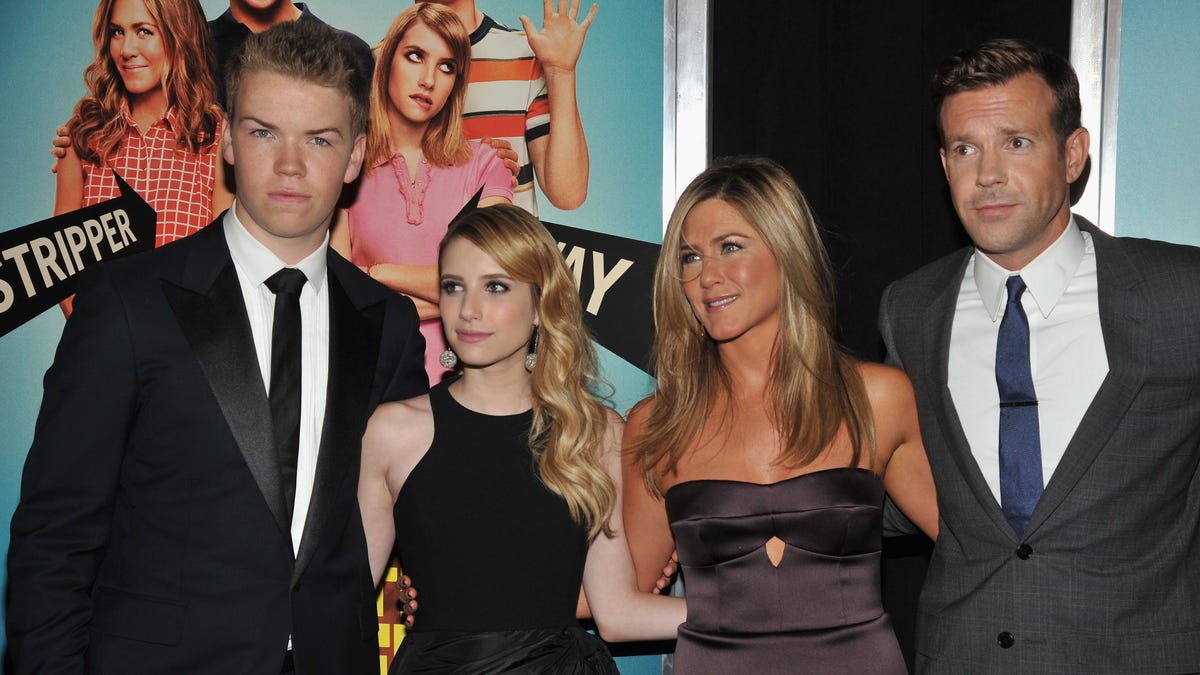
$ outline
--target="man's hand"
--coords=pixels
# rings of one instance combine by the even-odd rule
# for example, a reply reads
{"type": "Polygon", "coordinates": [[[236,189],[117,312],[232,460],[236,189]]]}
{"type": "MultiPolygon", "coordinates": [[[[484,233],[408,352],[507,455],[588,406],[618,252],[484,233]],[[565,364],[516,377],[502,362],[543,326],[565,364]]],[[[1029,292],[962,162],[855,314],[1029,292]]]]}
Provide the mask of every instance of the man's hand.
{"type": "Polygon", "coordinates": [[[569,9],[567,0],[543,0],[544,16],[542,29],[538,31],[528,17],[522,15],[520,19],[531,49],[545,71],[556,70],[573,72],[582,50],[587,31],[599,8],[594,2],[589,12],[582,22],[576,23],[579,11],[579,0],[569,0],[569,9]]]}
{"type": "Polygon", "coordinates": [[[519,157],[509,141],[502,139],[496,139],[488,137],[480,138],[480,142],[493,148],[498,156],[513,175],[512,182],[513,187],[518,186],[518,179],[520,170],[519,157]]]}
{"type": "Polygon", "coordinates": [[[70,146],[71,142],[69,137],[70,129],[68,125],[64,124],[56,128],[56,135],[52,141],[51,155],[56,159],[51,168],[52,173],[57,173],[58,160],[63,158],[66,154],[66,148],[70,146]]]}
{"type": "Polygon", "coordinates": [[[398,582],[400,590],[399,595],[400,603],[400,607],[406,629],[411,629],[415,621],[415,614],[418,608],[416,599],[417,591],[412,585],[411,579],[406,575],[402,575],[398,582]]]}
{"type": "Polygon", "coordinates": [[[655,594],[661,594],[671,583],[678,571],[679,566],[678,555],[677,551],[673,551],[670,558],[664,567],[658,580],[656,580],[655,585],[651,592],[655,594]]]}

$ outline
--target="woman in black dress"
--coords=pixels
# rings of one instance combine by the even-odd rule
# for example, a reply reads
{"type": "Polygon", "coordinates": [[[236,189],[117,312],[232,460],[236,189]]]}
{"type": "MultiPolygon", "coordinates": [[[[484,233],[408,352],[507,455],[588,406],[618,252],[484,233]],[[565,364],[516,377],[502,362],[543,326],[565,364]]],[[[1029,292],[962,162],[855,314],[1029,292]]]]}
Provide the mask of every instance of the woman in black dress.
{"type": "Polygon", "coordinates": [[[420,581],[423,606],[417,628],[404,639],[390,672],[616,673],[602,642],[577,626],[575,611],[581,580],[601,635],[611,641],[671,638],[685,615],[682,600],[639,593],[620,518],[620,417],[599,400],[594,352],[584,325],[578,291],[553,239],[536,218],[516,207],[498,206],[473,211],[454,224],[440,247],[441,316],[450,347],[443,363],[458,362],[463,375],[434,387],[427,396],[379,406],[365,433],[359,493],[373,570],[378,581],[394,544],[406,572],[420,581]]]}

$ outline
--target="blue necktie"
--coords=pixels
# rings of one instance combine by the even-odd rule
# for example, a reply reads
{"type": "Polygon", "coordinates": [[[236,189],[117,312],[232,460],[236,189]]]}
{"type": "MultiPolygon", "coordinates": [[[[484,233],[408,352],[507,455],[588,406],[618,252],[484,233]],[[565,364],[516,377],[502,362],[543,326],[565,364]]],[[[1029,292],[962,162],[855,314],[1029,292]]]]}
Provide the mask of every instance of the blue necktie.
{"type": "Polygon", "coordinates": [[[1020,276],[1012,276],[1007,281],[1008,300],[998,333],[995,371],[1000,403],[999,440],[1000,485],[1002,511],[1018,536],[1022,536],[1043,489],[1037,399],[1032,380],[1029,353],[1029,334],[1028,321],[1021,304],[1021,299],[1026,287],[1020,276]]]}

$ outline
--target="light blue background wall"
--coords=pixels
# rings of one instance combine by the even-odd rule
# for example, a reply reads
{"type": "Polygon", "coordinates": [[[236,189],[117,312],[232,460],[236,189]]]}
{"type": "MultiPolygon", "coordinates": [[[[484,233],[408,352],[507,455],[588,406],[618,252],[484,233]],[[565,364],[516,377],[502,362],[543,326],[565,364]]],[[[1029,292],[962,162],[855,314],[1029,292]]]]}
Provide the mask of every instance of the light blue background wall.
{"type": "MultiPolygon", "coordinates": [[[[662,5],[649,0],[606,0],[589,34],[579,66],[580,107],[591,151],[590,193],[583,208],[563,214],[541,197],[542,217],[549,221],[655,242],[661,237],[662,5]]],[[[96,3],[92,0],[38,0],[34,2],[4,2],[0,7],[0,43],[6,46],[8,56],[0,61],[0,114],[8,133],[5,152],[0,153],[0,175],[5,177],[1,230],[16,228],[50,216],[54,190],[49,149],[55,127],[68,119],[75,102],[85,93],[81,73],[92,57],[91,24],[96,3]]],[[[56,308],[0,339],[0,559],[7,555],[10,518],[17,501],[20,475],[41,396],[41,376],[50,363],[64,321],[56,308]]],[[[380,40],[395,14],[410,3],[406,0],[313,0],[309,9],[328,23],[356,33],[372,45],[380,40]]],[[[651,390],[651,380],[639,370],[601,349],[603,374],[616,386],[615,404],[622,412],[651,390]]],[[[519,28],[518,16],[525,13],[541,26],[542,0],[479,0],[478,7],[501,22],[519,28]]],[[[210,19],[228,8],[228,0],[201,0],[210,19]]],[[[657,660],[644,671],[630,662],[621,664],[626,673],[657,671],[657,660]]],[[[87,429],[80,429],[81,442],[86,442],[87,429]]],[[[0,567],[0,587],[4,584],[4,571],[0,567]]]]}
{"type": "Polygon", "coordinates": [[[1197,215],[1197,198],[1200,193],[1200,3],[1195,0],[1123,0],[1116,173],[1116,234],[1200,245],[1200,219],[1197,215]]]}

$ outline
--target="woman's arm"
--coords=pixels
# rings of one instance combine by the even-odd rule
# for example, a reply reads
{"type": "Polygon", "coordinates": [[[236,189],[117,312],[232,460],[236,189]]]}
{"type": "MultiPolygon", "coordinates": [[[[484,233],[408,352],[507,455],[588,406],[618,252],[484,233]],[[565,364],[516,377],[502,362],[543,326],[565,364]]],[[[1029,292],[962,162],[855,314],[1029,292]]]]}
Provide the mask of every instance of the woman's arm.
{"type": "Polygon", "coordinates": [[[935,486],[920,432],[916,404],[911,382],[903,372],[893,367],[876,364],[863,364],[860,368],[872,407],[876,430],[878,451],[876,470],[882,477],[886,490],[898,507],[931,539],[936,539],[938,532],[938,510],[935,486]]]}
{"type": "Polygon", "coordinates": [[[409,265],[394,263],[377,263],[369,267],[368,272],[371,277],[391,288],[411,298],[416,304],[421,319],[425,320],[439,317],[438,304],[440,297],[440,287],[438,279],[438,270],[436,265],[409,265]]]}
{"type": "MultiPolygon", "coordinates": [[[[55,198],[53,212],[55,216],[82,208],[84,179],[82,163],[71,145],[69,144],[62,148],[63,154],[55,164],[56,182],[55,198]]],[[[69,317],[73,310],[73,293],[58,304],[65,317],[69,317]]]]}
{"type": "Polygon", "coordinates": [[[637,576],[638,588],[643,591],[651,591],[660,580],[664,565],[668,562],[674,550],[674,541],[671,533],[663,500],[651,494],[645,484],[637,458],[636,449],[644,434],[645,422],[654,404],[653,399],[646,399],[634,407],[629,413],[629,419],[625,428],[621,456],[621,469],[623,479],[622,516],[625,527],[625,533],[637,576]]]}
{"type": "Polygon", "coordinates": [[[60,215],[82,208],[84,179],[82,163],[72,146],[68,145],[64,149],[64,154],[58,161],[56,167],[56,188],[53,215],[60,215]]]}
{"type": "Polygon", "coordinates": [[[427,395],[404,401],[381,404],[369,419],[362,441],[362,456],[358,488],[358,499],[366,537],[370,567],[376,586],[380,583],[394,546],[395,532],[393,509],[396,497],[412,469],[424,454],[432,440],[433,428],[432,414],[427,395]]]}
{"type": "Polygon", "coordinates": [[[621,503],[622,476],[620,457],[621,424],[619,416],[612,412],[603,460],[605,467],[615,484],[618,500],[610,521],[610,526],[616,534],[611,538],[601,533],[590,545],[584,571],[583,582],[599,632],[606,641],[670,639],[675,637],[678,625],[686,619],[684,600],[639,591],[632,560],[624,536],[621,503]]]}
{"type": "Polygon", "coordinates": [[[528,17],[520,17],[531,48],[542,67],[546,79],[550,126],[550,133],[529,143],[529,152],[539,186],[553,205],[564,210],[577,209],[586,199],[590,164],[587,145],[577,103],[576,88],[576,66],[587,32],[598,10],[594,3],[585,18],[577,24],[580,0],[572,0],[568,11],[568,0],[558,0],[558,12],[554,11],[554,0],[544,2],[543,27],[539,32],[528,17]]]}

